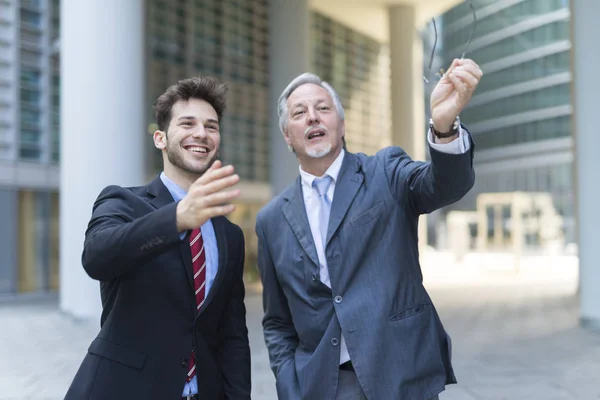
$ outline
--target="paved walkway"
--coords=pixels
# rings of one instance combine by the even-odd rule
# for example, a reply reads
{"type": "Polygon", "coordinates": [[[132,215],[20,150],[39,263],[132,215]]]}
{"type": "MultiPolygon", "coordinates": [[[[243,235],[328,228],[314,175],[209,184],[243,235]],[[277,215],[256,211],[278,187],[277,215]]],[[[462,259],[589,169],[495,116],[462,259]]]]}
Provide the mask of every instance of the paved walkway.
{"type": "MultiPolygon", "coordinates": [[[[487,278],[465,284],[458,282],[444,282],[443,274],[436,274],[437,280],[426,274],[426,281],[445,326],[452,337],[454,362],[459,384],[451,386],[440,396],[441,400],[525,400],[600,399],[600,333],[581,329],[578,325],[578,307],[573,274],[557,274],[554,278],[522,279],[506,272],[488,271],[487,278]]],[[[0,303],[0,400],[20,399],[53,400],[62,398],[97,328],[97,323],[74,321],[58,311],[56,301],[47,299],[44,305],[39,302],[0,303]]],[[[250,294],[247,299],[253,371],[253,400],[275,400],[274,385],[261,332],[260,319],[262,314],[260,295],[250,294]]]]}

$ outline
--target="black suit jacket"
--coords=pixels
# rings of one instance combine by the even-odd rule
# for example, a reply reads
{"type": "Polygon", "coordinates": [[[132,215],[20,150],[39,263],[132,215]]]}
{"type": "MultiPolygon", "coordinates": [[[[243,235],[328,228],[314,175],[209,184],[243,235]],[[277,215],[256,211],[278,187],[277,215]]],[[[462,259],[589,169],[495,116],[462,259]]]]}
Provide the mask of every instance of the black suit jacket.
{"type": "Polygon", "coordinates": [[[66,396],[67,400],[96,399],[178,399],[183,392],[191,351],[195,349],[199,392],[202,399],[250,399],[250,353],[245,316],[243,273],[244,259],[244,238],[241,229],[223,217],[212,218],[219,254],[218,273],[202,308],[196,313],[191,256],[188,239],[181,240],[176,228],[176,204],[159,177],[146,186],[129,188],[110,186],[104,189],[96,200],[86,234],[82,259],[84,269],[90,277],[100,281],[102,303],[101,330],[90,346],[66,396]]]}

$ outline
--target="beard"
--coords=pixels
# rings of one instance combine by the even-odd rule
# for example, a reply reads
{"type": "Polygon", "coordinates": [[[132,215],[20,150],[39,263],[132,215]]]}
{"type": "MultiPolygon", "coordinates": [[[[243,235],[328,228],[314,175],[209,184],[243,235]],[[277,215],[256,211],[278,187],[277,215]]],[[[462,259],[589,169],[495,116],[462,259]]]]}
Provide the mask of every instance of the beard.
{"type": "Polygon", "coordinates": [[[166,152],[168,160],[173,166],[190,175],[199,176],[203,175],[211,166],[216,160],[219,154],[216,152],[202,164],[198,164],[197,162],[192,162],[185,160],[184,154],[185,150],[180,147],[175,146],[171,146],[170,142],[167,142],[166,152]]]}
{"type": "MultiPolygon", "coordinates": [[[[332,143],[327,143],[324,147],[313,149],[307,150],[306,153],[309,157],[314,158],[321,158],[327,155],[331,152],[332,148],[332,143]]],[[[328,133],[328,130],[324,125],[320,124],[316,127],[312,126],[307,127],[304,133],[305,137],[310,133],[308,132],[316,128],[328,133]]]]}
{"type": "Polygon", "coordinates": [[[318,149],[311,149],[307,151],[307,155],[312,158],[321,158],[327,155],[331,152],[332,148],[332,146],[329,142],[326,146],[318,149]]]}

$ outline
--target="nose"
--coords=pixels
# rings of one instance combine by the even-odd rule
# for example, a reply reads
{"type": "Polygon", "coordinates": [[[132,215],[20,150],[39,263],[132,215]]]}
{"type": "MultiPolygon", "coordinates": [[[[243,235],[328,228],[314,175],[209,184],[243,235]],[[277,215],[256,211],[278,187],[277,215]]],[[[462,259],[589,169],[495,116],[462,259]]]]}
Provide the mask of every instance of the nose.
{"type": "Polygon", "coordinates": [[[308,124],[310,125],[315,124],[319,122],[319,119],[317,111],[314,108],[310,107],[307,112],[308,124]]]}
{"type": "Polygon", "coordinates": [[[195,138],[199,138],[201,139],[207,137],[207,134],[205,129],[203,125],[199,125],[194,131],[192,134],[192,137],[195,138]]]}

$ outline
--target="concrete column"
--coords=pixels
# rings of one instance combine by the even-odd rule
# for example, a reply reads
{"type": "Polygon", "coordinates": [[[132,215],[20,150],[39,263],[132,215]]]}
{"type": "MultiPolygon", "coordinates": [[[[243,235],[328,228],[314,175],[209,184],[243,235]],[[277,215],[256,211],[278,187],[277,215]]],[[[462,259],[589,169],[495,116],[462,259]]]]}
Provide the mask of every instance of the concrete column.
{"type": "Polygon", "coordinates": [[[89,278],[81,266],[81,256],[85,231],[91,215],[93,203],[101,190],[109,184],[139,185],[144,183],[144,150],[143,141],[145,137],[144,116],[144,95],[143,0],[61,0],[61,163],[60,200],[60,303],[62,310],[78,318],[96,318],[101,310],[99,283],[89,278]]]}
{"type": "MultiPolygon", "coordinates": [[[[416,11],[413,5],[393,5],[388,8],[391,84],[391,122],[392,144],[403,148],[413,160],[425,160],[426,129],[424,103],[424,90],[422,77],[423,71],[423,62],[422,42],[417,34],[416,23],[416,11]]],[[[421,216],[419,224],[419,243],[421,247],[427,244],[427,227],[426,216],[421,216]]]]}
{"type": "Polygon", "coordinates": [[[416,11],[414,6],[408,5],[395,5],[388,8],[389,23],[390,61],[391,73],[392,143],[403,148],[413,159],[424,160],[426,156],[425,149],[425,128],[425,111],[423,105],[424,92],[422,76],[423,72],[423,60],[422,43],[417,34],[416,24],[416,11]]]}
{"type": "Polygon", "coordinates": [[[281,93],[292,79],[305,72],[310,72],[311,66],[310,28],[310,13],[308,0],[272,0],[269,6],[269,19],[270,23],[269,38],[270,99],[269,105],[270,121],[270,179],[274,195],[278,194],[298,176],[298,163],[294,154],[289,151],[279,128],[279,122],[277,114],[277,100],[281,93]]]}
{"type": "Polygon", "coordinates": [[[597,21],[600,14],[600,3],[596,0],[575,0],[569,2],[571,11],[572,55],[572,70],[573,74],[572,93],[573,117],[573,134],[575,142],[575,184],[580,273],[580,316],[582,325],[600,329],[600,268],[598,268],[598,239],[600,232],[600,209],[598,202],[600,191],[598,172],[600,165],[597,149],[596,123],[597,119],[597,97],[600,90],[600,82],[597,77],[597,67],[600,63],[600,52],[589,50],[597,48],[597,39],[600,35],[600,26],[597,21]]]}

